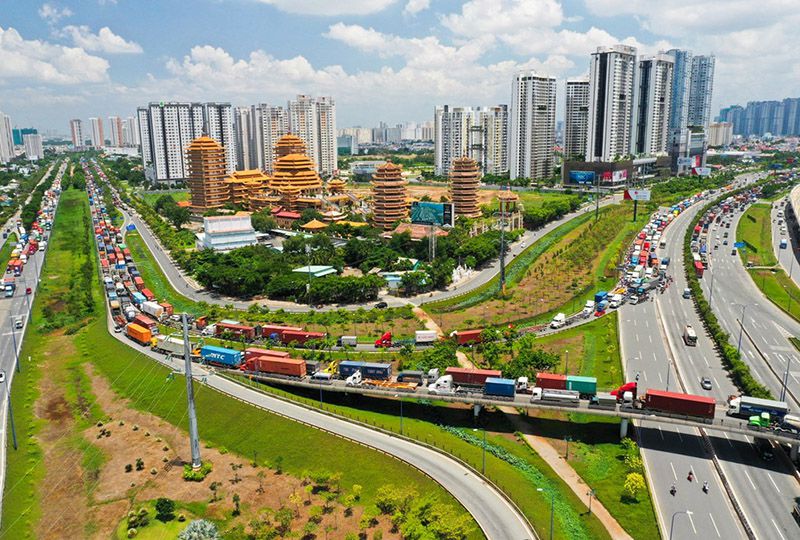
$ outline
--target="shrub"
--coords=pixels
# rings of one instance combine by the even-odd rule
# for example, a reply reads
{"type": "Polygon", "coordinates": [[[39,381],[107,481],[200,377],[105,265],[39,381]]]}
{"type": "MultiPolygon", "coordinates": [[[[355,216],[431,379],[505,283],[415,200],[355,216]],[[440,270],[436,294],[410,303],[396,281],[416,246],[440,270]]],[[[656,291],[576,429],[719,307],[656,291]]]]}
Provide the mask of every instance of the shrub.
{"type": "Polygon", "coordinates": [[[208,474],[212,471],[213,465],[211,461],[206,461],[202,463],[200,470],[194,470],[190,464],[184,464],[183,480],[199,482],[203,481],[208,474]]]}
{"type": "Polygon", "coordinates": [[[155,506],[156,514],[157,512],[156,518],[163,522],[165,522],[174,519],[174,513],[176,506],[174,501],[168,498],[161,497],[157,499],[155,506]]]}

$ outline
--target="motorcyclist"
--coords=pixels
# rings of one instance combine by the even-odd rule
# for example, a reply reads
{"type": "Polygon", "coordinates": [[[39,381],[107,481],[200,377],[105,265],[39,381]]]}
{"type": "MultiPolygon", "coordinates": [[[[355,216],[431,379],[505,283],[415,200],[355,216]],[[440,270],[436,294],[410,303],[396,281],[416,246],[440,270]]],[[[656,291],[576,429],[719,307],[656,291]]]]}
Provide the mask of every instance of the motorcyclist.
{"type": "Polygon", "coordinates": [[[670,489],[670,494],[674,496],[675,495],[677,490],[675,484],[673,484],[670,489]]]}
{"type": "Polygon", "coordinates": [[[693,479],[693,472],[690,470],[687,477],[687,480],[691,482],[693,479]]]}
{"type": "Polygon", "coordinates": [[[703,485],[703,491],[707,493],[708,493],[709,488],[708,485],[708,481],[705,481],[703,485]]]}

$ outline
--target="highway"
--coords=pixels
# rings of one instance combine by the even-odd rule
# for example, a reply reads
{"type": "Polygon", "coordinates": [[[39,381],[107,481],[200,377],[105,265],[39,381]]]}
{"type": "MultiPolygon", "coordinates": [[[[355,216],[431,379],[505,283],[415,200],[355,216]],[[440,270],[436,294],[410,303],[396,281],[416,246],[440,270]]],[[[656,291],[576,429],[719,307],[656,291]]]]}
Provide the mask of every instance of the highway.
{"type": "MultiPolygon", "coordinates": [[[[14,450],[8,435],[9,423],[7,389],[11,387],[15,371],[16,357],[22,346],[23,337],[27,329],[29,312],[37,291],[39,277],[47,251],[43,251],[29,256],[22,275],[16,279],[17,289],[12,298],[0,298],[0,344],[0,369],[6,373],[6,382],[0,386],[0,413],[2,417],[0,455],[0,508],[2,508],[6,473],[6,452],[14,450]],[[14,330],[12,321],[17,317],[23,317],[23,328],[14,330]],[[26,295],[25,290],[29,286],[32,290],[32,295],[26,295]]],[[[56,179],[61,179],[67,164],[63,161],[56,174],[56,179]]],[[[54,163],[43,177],[40,183],[44,181],[51,175],[56,164],[54,163]]],[[[17,429],[17,437],[21,439],[27,434],[17,429]]],[[[20,358],[21,369],[25,369],[26,359],[20,358]]],[[[12,223],[19,216],[18,212],[8,223],[12,223]]],[[[30,194],[25,203],[30,200],[30,194]]]]}
{"type": "MultiPolygon", "coordinates": [[[[711,438],[713,450],[719,458],[718,462],[753,532],[760,538],[791,538],[798,534],[798,527],[790,513],[794,498],[800,496],[800,489],[791,464],[777,451],[775,461],[767,462],[762,461],[753,445],[753,438],[733,435],[711,438]]],[[[683,270],[683,238],[688,222],[682,226],[679,241],[668,242],[667,254],[672,260],[674,282],[657,301],[667,328],[667,337],[676,352],[675,357],[687,392],[711,396],[723,403],[729,396],[738,392],[728,376],[710,338],[706,333],[691,299],[683,299],[682,293],[687,284],[683,270]],[[683,336],[685,324],[691,324],[699,335],[696,348],[684,345],[683,336]],[[700,380],[704,375],[712,379],[712,391],[702,390],[700,380]]],[[[734,217],[730,229],[716,224],[709,228],[709,270],[701,281],[706,298],[711,298],[712,307],[719,316],[720,310],[730,318],[721,320],[735,345],[738,339],[736,312],[741,313],[741,307],[731,306],[729,298],[734,295],[747,298],[760,297],[760,293],[741,265],[739,257],[730,254],[740,211],[734,217]],[[711,294],[711,278],[716,272],[713,296],[711,294]],[[727,247],[723,244],[726,230],[729,234],[727,247]]],[[[770,379],[763,362],[756,362],[756,375],[763,381],[770,379]]],[[[746,347],[743,337],[743,349],[750,364],[758,355],[746,347]]],[[[780,338],[791,347],[782,336],[771,336],[772,341],[780,338]]]]}

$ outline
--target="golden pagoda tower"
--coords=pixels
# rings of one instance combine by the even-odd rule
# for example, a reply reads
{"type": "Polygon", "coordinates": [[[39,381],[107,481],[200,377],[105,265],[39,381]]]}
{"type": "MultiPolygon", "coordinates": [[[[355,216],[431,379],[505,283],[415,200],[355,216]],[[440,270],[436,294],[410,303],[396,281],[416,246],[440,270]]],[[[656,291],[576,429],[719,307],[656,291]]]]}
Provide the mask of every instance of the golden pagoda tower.
{"type": "Polygon", "coordinates": [[[454,207],[455,215],[470,218],[480,217],[482,214],[478,204],[478,191],[480,184],[480,172],[476,161],[468,157],[464,156],[453,160],[449,176],[450,178],[449,194],[454,207]]]}
{"type": "Polygon", "coordinates": [[[222,207],[228,200],[229,189],[225,182],[227,174],[225,152],[222,146],[211,138],[204,135],[192,141],[187,150],[187,183],[189,188],[192,211],[201,213],[211,209],[222,207]]]}
{"type": "Polygon", "coordinates": [[[279,157],[275,161],[273,168],[273,174],[270,180],[269,187],[274,191],[281,193],[289,189],[296,193],[301,199],[305,198],[307,202],[313,196],[321,192],[323,184],[316,170],[315,164],[305,153],[305,146],[299,138],[293,135],[286,135],[280,138],[276,146],[276,153],[279,157]]]}
{"type": "Polygon", "coordinates": [[[274,149],[275,153],[275,160],[290,154],[295,154],[306,155],[306,146],[302,139],[292,134],[288,134],[279,138],[274,149]]]}
{"type": "Polygon", "coordinates": [[[408,207],[406,203],[406,182],[401,175],[402,167],[387,160],[386,163],[378,167],[372,179],[373,213],[373,221],[376,226],[388,230],[392,229],[396,222],[408,218],[408,207]]]}

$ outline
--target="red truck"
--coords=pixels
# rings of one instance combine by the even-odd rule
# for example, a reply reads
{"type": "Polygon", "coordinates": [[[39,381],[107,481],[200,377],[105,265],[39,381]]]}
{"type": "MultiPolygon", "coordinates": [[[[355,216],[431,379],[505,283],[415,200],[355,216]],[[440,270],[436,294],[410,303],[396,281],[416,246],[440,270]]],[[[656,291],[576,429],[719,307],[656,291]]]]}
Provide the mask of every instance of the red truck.
{"type": "Polygon", "coordinates": [[[139,276],[135,276],[133,279],[134,285],[136,286],[137,290],[141,292],[145,287],[145,285],[143,279],[139,276]]]}
{"type": "Polygon", "coordinates": [[[481,343],[481,336],[484,329],[472,329],[474,330],[469,330],[453,331],[450,335],[455,338],[457,345],[464,345],[481,343]]]}
{"type": "Polygon", "coordinates": [[[244,325],[220,322],[216,324],[215,333],[218,337],[228,332],[238,338],[243,338],[247,340],[253,340],[256,336],[256,331],[255,327],[244,325]]]}
{"type": "Polygon", "coordinates": [[[284,375],[294,377],[304,377],[306,374],[306,364],[304,360],[289,358],[284,358],[273,356],[256,356],[244,362],[240,368],[244,371],[258,372],[284,375]]]}
{"type": "Polygon", "coordinates": [[[566,390],[567,386],[567,379],[566,375],[547,373],[536,373],[536,386],[545,389],[551,389],[566,390]]]}
{"type": "Polygon", "coordinates": [[[643,397],[638,404],[641,408],[663,412],[713,419],[715,414],[715,400],[710,397],[670,392],[660,390],[648,389],[643,397]]]}
{"type": "Polygon", "coordinates": [[[281,342],[287,345],[294,342],[301,345],[313,340],[324,339],[326,334],[319,332],[311,332],[291,330],[285,330],[281,335],[281,342]]]}
{"type": "Polygon", "coordinates": [[[251,347],[245,349],[244,353],[244,357],[246,361],[257,357],[265,356],[283,358],[289,358],[289,353],[285,351],[278,351],[274,350],[251,347]]]}
{"type": "Polygon", "coordinates": [[[501,378],[502,374],[500,370],[473,369],[454,367],[448,367],[445,371],[445,375],[452,375],[454,384],[473,386],[483,386],[488,378],[501,378]]]}
{"type": "Polygon", "coordinates": [[[155,320],[143,314],[137,314],[131,322],[139,326],[149,329],[153,334],[157,333],[158,328],[158,324],[155,320]]]}
{"type": "Polygon", "coordinates": [[[386,332],[374,342],[374,346],[378,348],[388,348],[392,347],[392,332],[386,332]]]}
{"type": "Polygon", "coordinates": [[[155,299],[155,295],[149,290],[150,289],[144,288],[139,292],[146,297],[147,301],[154,301],[155,299]]]}

